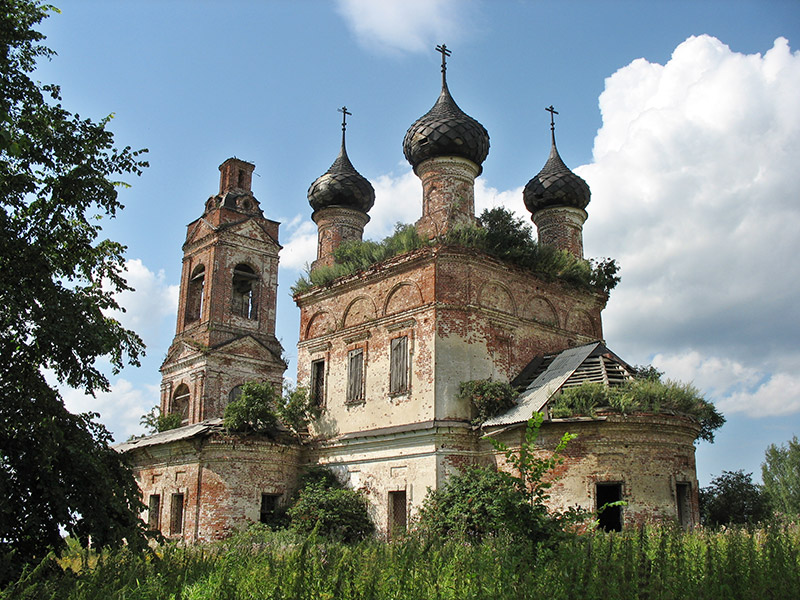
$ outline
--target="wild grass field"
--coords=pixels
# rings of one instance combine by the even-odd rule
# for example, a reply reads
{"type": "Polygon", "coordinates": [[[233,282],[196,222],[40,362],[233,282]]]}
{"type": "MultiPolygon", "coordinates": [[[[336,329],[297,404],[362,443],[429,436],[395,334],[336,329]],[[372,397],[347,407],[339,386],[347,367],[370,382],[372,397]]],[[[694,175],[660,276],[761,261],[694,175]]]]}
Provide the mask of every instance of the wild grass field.
{"type": "Polygon", "coordinates": [[[489,599],[493,600],[534,598],[571,599],[792,599],[800,597],[800,526],[775,525],[757,529],[698,530],[686,533],[671,528],[653,527],[616,533],[565,534],[547,545],[524,544],[505,538],[490,538],[476,544],[464,539],[434,539],[411,535],[390,543],[372,540],[350,545],[256,527],[218,544],[189,547],[165,543],[146,555],[135,555],[125,550],[97,554],[72,547],[62,558],[46,560],[0,593],[0,599],[205,600],[274,599],[489,599]]]}

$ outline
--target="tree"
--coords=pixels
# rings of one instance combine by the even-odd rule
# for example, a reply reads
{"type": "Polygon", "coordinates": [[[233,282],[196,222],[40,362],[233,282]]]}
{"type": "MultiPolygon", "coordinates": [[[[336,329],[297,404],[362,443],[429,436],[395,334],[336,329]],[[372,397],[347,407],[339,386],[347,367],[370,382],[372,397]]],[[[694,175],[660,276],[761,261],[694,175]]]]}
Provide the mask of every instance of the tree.
{"type": "Polygon", "coordinates": [[[159,406],[154,406],[149,412],[141,416],[140,421],[140,425],[144,426],[147,434],[151,434],[163,432],[180,427],[182,422],[182,415],[178,413],[162,413],[159,406]]]}
{"type": "Polygon", "coordinates": [[[298,438],[306,431],[309,420],[315,413],[315,408],[310,400],[306,389],[302,387],[295,388],[288,384],[284,385],[283,395],[278,394],[270,383],[263,383],[252,381],[242,385],[240,396],[226,406],[224,414],[224,425],[229,431],[259,433],[269,433],[274,431],[279,421],[291,431],[298,438]]]}
{"type": "Polygon", "coordinates": [[[129,288],[124,279],[123,245],[100,238],[99,218],[114,217],[119,208],[117,175],[139,174],[146,165],[131,148],[115,149],[112,134],[106,129],[110,116],[96,123],[62,109],[59,86],[35,83],[30,77],[38,59],[48,59],[55,53],[40,43],[45,37],[34,29],[52,9],[32,0],[0,0],[0,267],[0,571],[0,581],[14,576],[23,566],[63,546],[62,531],[97,546],[140,543],[143,529],[137,515],[141,506],[135,478],[109,444],[111,436],[92,414],[74,415],[68,412],[58,391],[44,376],[48,371],[57,382],[92,393],[110,389],[96,359],[107,356],[115,373],[126,363],[137,365],[143,346],[141,339],[108,314],[119,308],[114,295],[129,288]]]}
{"type": "Polygon", "coordinates": [[[762,466],[763,489],[772,510],[794,516],[800,515],[800,443],[796,435],[785,445],[778,446],[771,444],[765,452],[765,461],[762,466]]]}
{"type": "Polygon", "coordinates": [[[723,471],[721,475],[713,479],[709,486],[700,490],[700,507],[701,519],[704,524],[714,527],[723,525],[757,523],[769,517],[769,512],[765,497],[759,485],[752,482],[752,473],[745,474],[743,470],[736,471],[723,471]]]}

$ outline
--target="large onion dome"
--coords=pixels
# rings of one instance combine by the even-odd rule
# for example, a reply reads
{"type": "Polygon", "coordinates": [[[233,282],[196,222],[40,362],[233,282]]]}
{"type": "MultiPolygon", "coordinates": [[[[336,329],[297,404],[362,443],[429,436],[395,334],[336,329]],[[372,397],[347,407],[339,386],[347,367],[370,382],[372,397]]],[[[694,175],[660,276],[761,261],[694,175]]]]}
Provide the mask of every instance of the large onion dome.
{"type": "MultiPolygon", "coordinates": [[[[341,207],[355,209],[365,213],[369,211],[374,204],[375,198],[374,188],[367,179],[358,173],[351,163],[346,151],[345,140],[345,123],[343,122],[342,144],[340,152],[336,159],[328,170],[313,182],[309,188],[307,196],[310,204],[315,212],[328,207],[341,207]]],[[[347,113],[344,108],[345,118],[347,113]]]]}
{"type": "Polygon", "coordinates": [[[532,214],[547,207],[565,206],[585,209],[590,200],[590,190],[588,184],[579,176],[574,173],[565,165],[558,152],[555,141],[554,126],[551,120],[551,137],[552,143],[550,155],[542,170],[528,182],[523,191],[523,196],[526,207],[532,214]]]}
{"type": "Polygon", "coordinates": [[[411,125],[404,138],[403,147],[405,157],[415,169],[420,163],[429,158],[444,156],[459,156],[470,160],[480,167],[488,155],[489,147],[489,135],[485,128],[477,121],[462,111],[452,97],[447,86],[445,73],[446,69],[443,59],[442,74],[442,89],[439,98],[430,110],[411,125]]]}

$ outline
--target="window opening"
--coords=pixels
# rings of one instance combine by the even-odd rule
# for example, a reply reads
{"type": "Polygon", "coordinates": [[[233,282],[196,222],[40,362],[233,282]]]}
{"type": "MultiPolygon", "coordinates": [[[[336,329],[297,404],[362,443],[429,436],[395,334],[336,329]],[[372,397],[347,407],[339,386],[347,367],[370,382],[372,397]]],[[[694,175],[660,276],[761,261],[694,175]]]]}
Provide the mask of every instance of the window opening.
{"type": "Polygon", "coordinates": [[[195,270],[189,281],[188,286],[186,301],[185,323],[190,323],[201,319],[202,315],[204,288],[204,265],[199,265],[195,270]]]}
{"type": "Polygon", "coordinates": [[[242,385],[238,385],[231,389],[228,397],[229,403],[233,402],[237,400],[241,397],[242,393],[242,385]]]}
{"type": "Polygon", "coordinates": [[[160,526],[160,494],[153,494],[149,496],[148,507],[148,529],[154,531],[159,530],[160,526]]]}
{"type": "Polygon", "coordinates": [[[407,525],[407,501],[406,490],[389,492],[389,535],[390,539],[406,531],[407,525]]]}
{"type": "Polygon", "coordinates": [[[170,534],[173,535],[181,534],[183,530],[184,496],[182,493],[172,494],[171,502],[170,521],[170,534]]]}
{"type": "Polygon", "coordinates": [[[264,524],[274,524],[276,519],[276,514],[278,506],[279,494],[274,494],[262,493],[261,497],[260,518],[260,522],[264,524]]]}
{"type": "Polygon", "coordinates": [[[676,497],[678,517],[678,522],[683,529],[688,529],[691,525],[691,506],[690,502],[691,484],[687,482],[676,483],[676,497]]]}
{"type": "Polygon", "coordinates": [[[323,406],[324,402],[325,376],[325,363],[324,358],[320,360],[316,360],[311,363],[310,401],[318,406],[323,406]]]}
{"type": "Polygon", "coordinates": [[[241,189],[245,188],[245,174],[244,170],[240,169],[239,168],[238,173],[237,187],[241,189]]]}
{"type": "Polygon", "coordinates": [[[407,392],[408,388],[408,336],[391,339],[390,358],[390,394],[399,394],[407,392]]]}
{"type": "Polygon", "coordinates": [[[253,319],[257,319],[257,309],[256,294],[258,277],[253,269],[247,265],[240,264],[235,267],[233,277],[232,308],[233,314],[246,318],[253,319]]]}
{"type": "Polygon", "coordinates": [[[598,514],[599,528],[608,531],[622,531],[622,506],[606,506],[609,504],[622,500],[622,483],[598,483],[596,486],[596,505],[599,515],[598,514]]]}
{"type": "Polygon", "coordinates": [[[348,373],[347,402],[355,403],[363,400],[364,355],[363,348],[359,348],[350,351],[348,355],[348,373]]]}
{"type": "Polygon", "coordinates": [[[181,417],[181,424],[188,424],[188,419],[190,396],[190,392],[189,387],[185,384],[180,384],[176,389],[173,395],[171,413],[179,414],[181,417]]]}

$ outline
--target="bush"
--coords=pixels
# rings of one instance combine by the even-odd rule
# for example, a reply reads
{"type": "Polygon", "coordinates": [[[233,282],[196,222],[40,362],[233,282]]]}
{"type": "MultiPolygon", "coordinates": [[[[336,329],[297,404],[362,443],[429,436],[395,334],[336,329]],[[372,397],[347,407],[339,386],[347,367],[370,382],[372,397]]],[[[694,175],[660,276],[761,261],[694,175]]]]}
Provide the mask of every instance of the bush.
{"type": "Polygon", "coordinates": [[[306,430],[310,418],[315,415],[315,408],[311,403],[306,389],[302,387],[294,388],[288,384],[284,385],[283,395],[277,394],[270,383],[247,382],[242,386],[240,397],[226,405],[224,416],[224,425],[229,431],[267,433],[274,432],[279,421],[299,438],[306,430]]]}
{"type": "Polygon", "coordinates": [[[462,382],[459,387],[458,400],[462,402],[471,402],[478,413],[473,420],[473,424],[478,425],[514,406],[514,401],[518,394],[514,388],[507,382],[494,381],[490,379],[482,379],[462,382]]]}
{"type": "Polygon", "coordinates": [[[144,426],[147,434],[151,434],[158,433],[174,429],[180,427],[182,423],[182,416],[177,413],[169,413],[163,414],[158,406],[154,406],[149,413],[147,413],[140,418],[140,425],[144,426]]]}
{"type": "Polygon", "coordinates": [[[287,511],[291,529],[299,533],[308,534],[314,531],[321,536],[345,542],[352,542],[364,539],[374,533],[375,528],[369,516],[367,500],[361,492],[345,488],[330,470],[317,466],[308,470],[301,481],[301,485],[294,503],[287,511]]]}

